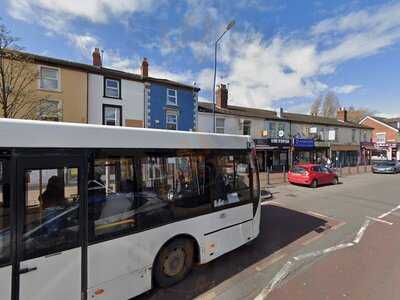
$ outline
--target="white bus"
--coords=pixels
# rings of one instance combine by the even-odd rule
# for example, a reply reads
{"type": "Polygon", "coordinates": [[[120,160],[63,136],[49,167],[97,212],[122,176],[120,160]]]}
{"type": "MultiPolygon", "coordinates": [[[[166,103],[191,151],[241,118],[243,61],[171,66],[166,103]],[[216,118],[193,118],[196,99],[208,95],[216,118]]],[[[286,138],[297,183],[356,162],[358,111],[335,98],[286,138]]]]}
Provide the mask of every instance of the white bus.
{"type": "Polygon", "coordinates": [[[0,298],[25,300],[84,299],[128,299],[151,289],[153,285],[163,287],[175,284],[186,276],[194,263],[204,264],[256,238],[260,228],[260,197],[258,173],[251,139],[246,136],[225,135],[62,123],[0,119],[0,298]]]}

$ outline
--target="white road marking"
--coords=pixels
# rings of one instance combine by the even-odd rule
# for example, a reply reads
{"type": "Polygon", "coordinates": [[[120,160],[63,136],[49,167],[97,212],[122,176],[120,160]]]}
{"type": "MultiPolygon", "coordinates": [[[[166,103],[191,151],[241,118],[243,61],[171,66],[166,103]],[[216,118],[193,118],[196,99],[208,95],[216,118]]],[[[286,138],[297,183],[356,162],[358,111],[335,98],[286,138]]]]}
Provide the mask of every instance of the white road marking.
{"type": "Polygon", "coordinates": [[[256,269],[256,271],[260,272],[267,268],[269,266],[275,263],[285,257],[286,255],[287,254],[283,253],[282,254],[278,256],[271,259],[267,260],[264,262],[258,263],[255,269],[256,269]]]}
{"type": "Polygon", "coordinates": [[[313,215],[318,217],[327,218],[331,218],[327,216],[316,212],[310,211],[306,212],[311,215],[313,215]]]}
{"type": "Polygon", "coordinates": [[[362,238],[365,232],[371,221],[368,219],[367,219],[357,233],[355,239],[354,237],[353,243],[358,244],[362,238]]]}
{"type": "Polygon", "coordinates": [[[378,217],[380,219],[381,219],[391,214],[397,210],[400,209],[400,205],[398,205],[398,206],[383,214],[378,217]]]}
{"type": "Polygon", "coordinates": [[[384,223],[389,225],[393,225],[393,223],[388,221],[372,217],[368,216],[367,215],[367,219],[369,219],[373,221],[384,223]]]}
{"type": "Polygon", "coordinates": [[[283,279],[287,276],[293,264],[291,261],[289,261],[285,263],[285,265],[276,274],[270,282],[267,287],[264,288],[255,298],[255,300],[264,300],[277,284],[283,279]]]}
{"type": "Polygon", "coordinates": [[[318,250],[308,253],[302,254],[293,258],[294,260],[298,261],[303,260],[307,258],[313,257],[317,257],[331,252],[349,247],[354,246],[354,243],[350,242],[351,243],[342,243],[322,250],[318,250]]]}

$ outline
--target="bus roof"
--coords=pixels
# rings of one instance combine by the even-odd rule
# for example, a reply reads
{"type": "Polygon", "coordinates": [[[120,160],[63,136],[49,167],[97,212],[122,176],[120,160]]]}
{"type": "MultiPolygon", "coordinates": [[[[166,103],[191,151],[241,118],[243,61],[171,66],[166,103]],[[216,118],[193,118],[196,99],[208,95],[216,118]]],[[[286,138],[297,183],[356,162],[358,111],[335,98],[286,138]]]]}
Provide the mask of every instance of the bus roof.
{"type": "Polygon", "coordinates": [[[9,119],[0,118],[0,148],[127,148],[139,148],[182,149],[247,149],[252,139],[248,136],[177,131],[159,129],[139,128],[72,123],[40,121],[9,119]]]}

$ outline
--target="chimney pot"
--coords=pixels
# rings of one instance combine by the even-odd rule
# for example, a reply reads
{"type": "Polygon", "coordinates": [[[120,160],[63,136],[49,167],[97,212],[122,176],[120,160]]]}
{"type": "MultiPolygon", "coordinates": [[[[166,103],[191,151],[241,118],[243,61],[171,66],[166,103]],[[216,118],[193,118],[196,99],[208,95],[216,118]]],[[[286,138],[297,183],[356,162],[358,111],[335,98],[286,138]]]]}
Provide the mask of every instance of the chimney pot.
{"type": "Polygon", "coordinates": [[[100,49],[99,48],[95,48],[92,54],[93,61],[93,65],[98,67],[102,67],[102,60],[100,52],[100,49]]]}
{"type": "Polygon", "coordinates": [[[149,65],[148,61],[146,57],[144,57],[141,65],[141,75],[144,77],[148,77],[148,71],[149,65]]]}
{"type": "Polygon", "coordinates": [[[216,106],[220,108],[227,108],[228,102],[228,90],[226,84],[220,84],[217,89],[216,94],[216,106]]]}

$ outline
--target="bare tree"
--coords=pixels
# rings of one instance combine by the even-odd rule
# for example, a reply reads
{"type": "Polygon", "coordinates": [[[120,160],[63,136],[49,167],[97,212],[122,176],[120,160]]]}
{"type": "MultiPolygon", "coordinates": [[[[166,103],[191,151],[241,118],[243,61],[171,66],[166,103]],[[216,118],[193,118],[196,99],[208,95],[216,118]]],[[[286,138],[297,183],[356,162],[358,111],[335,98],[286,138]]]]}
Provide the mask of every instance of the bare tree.
{"type": "Polygon", "coordinates": [[[336,95],[333,91],[327,91],[329,92],[325,95],[324,100],[322,106],[322,115],[325,117],[332,117],[332,118],[336,116],[336,113],[339,107],[340,106],[339,101],[336,95]]]}
{"type": "Polygon", "coordinates": [[[310,108],[310,114],[315,116],[319,115],[321,107],[322,99],[321,95],[317,95],[319,96],[315,99],[310,108]]]}
{"type": "Polygon", "coordinates": [[[0,116],[7,118],[36,119],[38,114],[38,109],[44,110],[41,106],[43,98],[38,96],[36,90],[36,83],[39,78],[39,74],[33,63],[32,57],[19,51],[22,49],[17,43],[18,39],[11,35],[10,31],[0,22],[0,116]]]}
{"type": "Polygon", "coordinates": [[[372,116],[376,114],[376,112],[367,108],[356,108],[352,106],[351,105],[348,109],[348,115],[347,113],[348,120],[352,122],[357,123],[363,119],[365,117],[369,115],[373,115],[372,116]]]}

